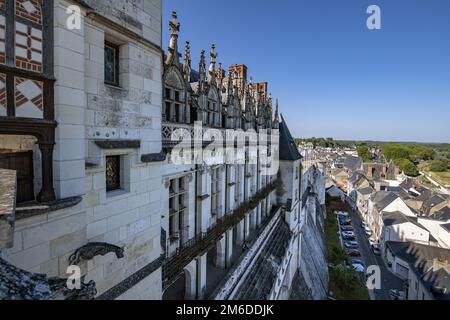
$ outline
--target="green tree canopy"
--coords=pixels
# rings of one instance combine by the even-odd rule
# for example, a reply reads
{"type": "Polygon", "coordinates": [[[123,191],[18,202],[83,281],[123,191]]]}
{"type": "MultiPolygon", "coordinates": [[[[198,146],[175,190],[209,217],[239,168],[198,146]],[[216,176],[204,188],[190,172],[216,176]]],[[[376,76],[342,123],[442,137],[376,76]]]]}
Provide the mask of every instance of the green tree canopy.
{"type": "Polygon", "coordinates": [[[395,162],[404,173],[409,176],[415,177],[419,175],[418,169],[414,163],[407,159],[396,159],[395,162]]]}
{"type": "Polygon", "coordinates": [[[371,161],[372,157],[372,155],[367,146],[363,145],[361,145],[357,147],[357,152],[360,158],[361,157],[363,160],[363,162],[367,162],[371,161]]]}

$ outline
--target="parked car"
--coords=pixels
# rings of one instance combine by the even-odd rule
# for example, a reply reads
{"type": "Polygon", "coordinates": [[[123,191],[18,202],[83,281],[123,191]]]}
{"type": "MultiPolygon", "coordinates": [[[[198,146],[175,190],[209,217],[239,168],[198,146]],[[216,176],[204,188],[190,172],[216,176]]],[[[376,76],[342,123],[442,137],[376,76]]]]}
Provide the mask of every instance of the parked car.
{"type": "Polygon", "coordinates": [[[364,228],[365,232],[371,232],[371,229],[367,226],[364,228]]]}
{"type": "Polygon", "coordinates": [[[345,241],[354,241],[357,239],[353,236],[342,236],[342,239],[345,241]]]}
{"type": "Polygon", "coordinates": [[[376,255],[380,256],[381,254],[381,252],[379,248],[378,244],[373,244],[371,247],[373,253],[376,255]]]}
{"type": "Polygon", "coordinates": [[[341,226],[341,231],[352,231],[354,230],[352,226],[348,225],[343,225],[345,226],[341,226]]]}
{"type": "Polygon", "coordinates": [[[378,243],[372,238],[370,238],[368,239],[369,243],[369,244],[371,248],[374,244],[378,243]]]}
{"type": "Polygon", "coordinates": [[[365,234],[369,237],[372,235],[372,231],[370,230],[365,230],[365,234]]]}
{"type": "Polygon", "coordinates": [[[343,231],[342,234],[344,236],[352,236],[354,237],[355,235],[353,231],[343,231]]]}
{"type": "Polygon", "coordinates": [[[359,247],[357,242],[355,241],[345,241],[344,244],[345,247],[351,249],[357,249],[359,247]]]}
{"type": "Polygon", "coordinates": [[[348,251],[348,255],[352,257],[360,257],[361,255],[361,254],[358,250],[354,249],[355,250],[350,250],[348,251]]]}
{"type": "Polygon", "coordinates": [[[365,273],[365,267],[363,265],[359,264],[352,264],[353,269],[359,273],[365,273]]]}
{"type": "Polygon", "coordinates": [[[363,222],[361,224],[361,228],[364,229],[368,226],[363,222]]]}
{"type": "Polygon", "coordinates": [[[339,221],[339,224],[342,226],[350,226],[351,224],[351,222],[346,220],[344,221],[339,221]]]}

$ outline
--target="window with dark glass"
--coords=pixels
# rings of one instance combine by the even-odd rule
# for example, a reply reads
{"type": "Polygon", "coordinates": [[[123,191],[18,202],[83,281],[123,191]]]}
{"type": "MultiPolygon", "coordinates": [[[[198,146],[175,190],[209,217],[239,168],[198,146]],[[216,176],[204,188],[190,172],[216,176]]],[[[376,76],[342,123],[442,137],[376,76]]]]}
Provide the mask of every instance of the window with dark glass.
{"type": "Polygon", "coordinates": [[[107,156],[106,159],[106,187],[107,191],[112,191],[116,190],[121,189],[120,168],[120,156],[107,156]]]}
{"type": "Polygon", "coordinates": [[[107,84],[117,86],[119,85],[119,47],[115,45],[109,43],[105,43],[105,57],[104,61],[105,83],[107,84]]]}
{"type": "Polygon", "coordinates": [[[172,242],[176,241],[183,238],[184,232],[188,232],[183,224],[184,213],[186,209],[186,197],[185,178],[177,178],[170,181],[169,192],[169,237],[172,242]]]}

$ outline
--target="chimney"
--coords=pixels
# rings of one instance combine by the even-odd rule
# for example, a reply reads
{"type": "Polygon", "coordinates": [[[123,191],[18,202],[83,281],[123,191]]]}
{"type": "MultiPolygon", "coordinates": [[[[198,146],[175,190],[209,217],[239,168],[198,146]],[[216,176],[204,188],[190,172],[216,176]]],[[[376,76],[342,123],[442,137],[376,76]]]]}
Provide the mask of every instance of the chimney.
{"type": "Polygon", "coordinates": [[[234,64],[236,65],[231,65],[229,68],[229,76],[232,76],[236,71],[238,76],[237,83],[239,95],[242,97],[244,93],[245,86],[247,82],[247,66],[243,64],[234,64]]]}
{"type": "Polygon", "coordinates": [[[368,167],[367,174],[368,177],[371,178],[373,177],[372,170],[373,169],[372,166],[369,165],[368,167]]]}

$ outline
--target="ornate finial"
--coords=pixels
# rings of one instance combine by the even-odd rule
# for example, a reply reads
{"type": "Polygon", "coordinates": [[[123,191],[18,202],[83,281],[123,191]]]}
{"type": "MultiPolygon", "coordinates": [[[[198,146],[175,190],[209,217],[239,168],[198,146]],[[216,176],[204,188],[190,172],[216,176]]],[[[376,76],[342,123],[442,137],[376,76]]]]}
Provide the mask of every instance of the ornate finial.
{"type": "Polygon", "coordinates": [[[213,44],[211,45],[210,56],[210,62],[208,78],[208,82],[211,83],[215,81],[215,69],[216,59],[218,55],[217,54],[215,51],[215,44],[213,44]]]}
{"type": "Polygon", "coordinates": [[[205,82],[206,75],[206,71],[205,54],[205,50],[202,50],[201,52],[199,66],[199,80],[201,84],[204,80],[205,82]]]}
{"type": "Polygon", "coordinates": [[[183,71],[185,75],[186,80],[189,84],[190,81],[191,67],[190,45],[190,41],[186,41],[185,45],[185,49],[183,67],[183,71]]]}
{"type": "Polygon", "coordinates": [[[224,75],[224,71],[222,67],[222,63],[219,62],[219,65],[216,74],[217,74],[216,79],[217,77],[217,83],[220,90],[221,92],[222,90],[223,81],[224,75]]]}
{"type": "Polygon", "coordinates": [[[166,62],[167,65],[171,64],[171,62],[172,62],[174,58],[177,65],[178,67],[179,65],[178,48],[177,39],[178,41],[178,34],[180,30],[180,24],[177,19],[177,15],[175,11],[173,11],[172,14],[172,19],[169,23],[169,29],[171,32],[171,36],[169,44],[169,48],[167,57],[166,62]]]}
{"type": "Polygon", "coordinates": [[[180,31],[180,24],[177,19],[177,13],[174,11],[172,11],[171,16],[172,14],[172,19],[169,23],[169,30],[171,31],[171,35],[174,36],[178,36],[178,32],[180,31]]]}

